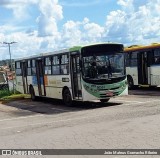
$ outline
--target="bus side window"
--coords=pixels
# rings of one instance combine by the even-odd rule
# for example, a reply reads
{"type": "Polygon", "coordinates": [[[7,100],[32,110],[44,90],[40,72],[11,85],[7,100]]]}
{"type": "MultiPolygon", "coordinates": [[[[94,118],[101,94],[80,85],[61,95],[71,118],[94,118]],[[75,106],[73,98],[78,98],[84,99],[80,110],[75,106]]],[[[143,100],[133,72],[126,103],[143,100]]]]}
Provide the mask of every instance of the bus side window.
{"type": "Polygon", "coordinates": [[[132,67],[137,66],[137,53],[139,52],[132,52],[130,55],[130,66],[132,67]]]}
{"type": "Polygon", "coordinates": [[[36,69],[35,64],[35,60],[31,60],[31,68],[32,66],[31,71],[32,75],[36,75],[36,69]]]}
{"type": "Polygon", "coordinates": [[[68,56],[69,55],[65,54],[61,56],[61,63],[60,70],[61,68],[60,73],[63,74],[68,74],[69,66],[69,62],[68,64],[69,61],[68,56]]]}
{"type": "Polygon", "coordinates": [[[154,52],[154,63],[156,64],[160,64],[160,49],[155,49],[154,52]]]}
{"type": "Polygon", "coordinates": [[[50,57],[46,57],[45,60],[45,74],[51,74],[51,58],[50,57]]]}
{"type": "Polygon", "coordinates": [[[27,69],[27,75],[31,76],[31,60],[28,60],[27,69]]]}
{"type": "Polygon", "coordinates": [[[65,54],[61,56],[61,64],[65,64],[68,63],[68,56],[69,55],[65,54]]]}
{"type": "Polygon", "coordinates": [[[58,56],[53,56],[53,60],[52,73],[54,75],[59,75],[60,73],[60,64],[59,66],[60,62],[60,57],[58,56]]]}
{"type": "Polygon", "coordinates": [[[22,75],[21,66],[20,62],[16,62],[16,75],[18,76],[22,75]]]}

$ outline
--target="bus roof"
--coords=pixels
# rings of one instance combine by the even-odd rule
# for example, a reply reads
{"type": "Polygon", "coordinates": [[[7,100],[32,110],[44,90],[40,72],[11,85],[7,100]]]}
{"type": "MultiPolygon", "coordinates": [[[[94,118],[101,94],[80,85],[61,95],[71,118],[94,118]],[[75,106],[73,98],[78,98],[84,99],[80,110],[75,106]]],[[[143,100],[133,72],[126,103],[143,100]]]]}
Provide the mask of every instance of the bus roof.
{"type": "Polygon", "coordinates": [[[28,56],[30,57],[25,57],[17,59],[14,60],[17,61],[29,59],[33,59],[35,58],[42,57],[52,55],[61,54],[67,52],[79,51],[82,49],[80,48],[91,46],[103,44],[109,44],[118,45],[116,44],[123,45],[120,43],[116,43],[106,42],[108,43],[104,42],[102,43],[98,43],[90,44],[79,46],[74,46],[68,49],[64,49],[57,51],[50,52],[42,53],[36,55],[28,56]]]}
{"type": "Polygon", "coordinates": [[[153,43],[149,45],[143,45],[145,46],[141,45],[134,45],[127,47],[124,48],[124,52],[136,51],[143,50],[152,49],[156,48],[160,48],[160,43],[153,43]]]}
{"type": "Polygon", "coordinates": [[[71,51],[75,51],[79,50],[84,47],[86,47],[98,45],[108,44],[108,45],[112,44],[115,45],[119,44],[120,45],[124,45],[120,43],[104,42],[100,42],[102,43],[96,43],[90,44],[79,46],[75,46],[69,49],[71,51]]]}
{"type": "Polygon", "coordinates": [[[32,59],[36,58],[41,57],[52,55],[64,53],[69,51],[69,49],[62,49],[62,50],[50,52],[42,53],[35,55],[31,55],[33,56],[26,57],[15,59],[15,61],[24,60],[28,59],[32,59]]]}

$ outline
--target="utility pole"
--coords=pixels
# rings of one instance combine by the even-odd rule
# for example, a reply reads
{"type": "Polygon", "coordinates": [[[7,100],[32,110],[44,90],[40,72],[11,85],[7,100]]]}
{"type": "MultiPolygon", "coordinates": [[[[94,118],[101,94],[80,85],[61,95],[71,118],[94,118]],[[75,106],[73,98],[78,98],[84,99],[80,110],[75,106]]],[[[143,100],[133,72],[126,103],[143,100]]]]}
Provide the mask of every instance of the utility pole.
{"type": "MultiPolygon", "coordinates": [[[[11,54],[10,45],[15,44],[13,43],[18,43],[16,42],[4,42],[2,43],[8,45],[9,50],[10,62],[9,66],[10,70],[11,74],[13,70],[12,61],[11,54]]],[[[13,84],[12,82],[13,86],[13,92],[15,92],[14,87],[14,80],[13,75],[12,73],[13,84]]],[[[7,77],[7,83],[8,81],[8,75],[7,77]]],[[[8,87],[9,89],[9,85],[8,83],[8,87]]]]}
{"type": "Polygon", "coordinates": [[[7,44],[9,48],[9,52],[10,60],[10,64],[9,68],[10,66],[10,71],[14,70],[13,69],[12,64],[11,52],[10,47],[11,44],[18,43],[16,42],[3,42],[3,44],[7,44]]]}

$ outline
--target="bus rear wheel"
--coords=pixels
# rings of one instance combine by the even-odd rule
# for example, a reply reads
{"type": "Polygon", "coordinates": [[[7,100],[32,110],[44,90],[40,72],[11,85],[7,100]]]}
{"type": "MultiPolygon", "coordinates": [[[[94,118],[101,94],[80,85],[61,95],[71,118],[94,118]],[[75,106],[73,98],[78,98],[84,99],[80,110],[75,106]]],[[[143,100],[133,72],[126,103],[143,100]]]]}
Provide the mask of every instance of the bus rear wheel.
{"type": "Polygon", "coordinates": [[[63,95],[63,101],[65,105],[70,106],[72,105],[72,99],[71,94],[68,88],[64,90],[63,95]]]}
{"type": "Polygon", "coordinates": [[[35,101],[36,99],[35,92],[33,87],[30,87],[30,92],[32,101],[35,101]]]}
{"type": "Polygon", "coordinates": [[[110,99],[110,98],[106,99],[100,99],[101,102],[104,103],[108,102],[110,99]]]}

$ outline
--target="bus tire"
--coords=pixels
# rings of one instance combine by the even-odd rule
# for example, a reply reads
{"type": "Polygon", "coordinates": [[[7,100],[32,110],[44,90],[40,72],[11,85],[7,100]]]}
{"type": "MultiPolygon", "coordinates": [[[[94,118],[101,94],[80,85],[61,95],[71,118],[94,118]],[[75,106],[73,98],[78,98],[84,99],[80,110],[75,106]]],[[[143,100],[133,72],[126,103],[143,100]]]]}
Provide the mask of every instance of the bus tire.
{"type": "Polygon", "coordinates": [[[108,102],[110,99],[110,98],[106,99],[100,99],[101,102],[104,103],[108,102]]]}
{"type": "Polygon", "coordinates": [[[65,90],[64,88],[63,95],[63,101],[65,105],[70,106],[72,105],[72,99],[71,94],[68,88],[66,88],[65,90]]]}
{"type": "Polygon", "coordinates": [[[133,78],[131,76],[127,76],[128,88],[129,89],[133,89],[134,85],[133,78]]]}
{"type": "Polygon", "coordinates": [[[32,101],[35,101],[36,99],[34,88],[31,86],[30,88],[30,92],[32,101]]]}

